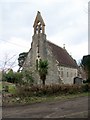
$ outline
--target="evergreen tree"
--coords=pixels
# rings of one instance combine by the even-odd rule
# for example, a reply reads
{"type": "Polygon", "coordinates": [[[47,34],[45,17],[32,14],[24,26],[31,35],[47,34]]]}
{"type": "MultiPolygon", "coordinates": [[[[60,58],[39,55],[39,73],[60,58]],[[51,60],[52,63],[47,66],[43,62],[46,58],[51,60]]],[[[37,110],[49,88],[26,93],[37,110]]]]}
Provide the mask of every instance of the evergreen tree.
{"type": "Polygon", "coordinates": [[[81,61],[81,65],[87,74],[88,76],[87,82],[89,82],[90,84],[90,55],[86,55],[88,56],[83,56],[82,60],[81,61]]]}
{"type": "Polygon", "coordinates": [[[19,56],[18,60],[19,70],[18,71],[20,71],[20,69],[21,69],[26,58],[28,54],[28,52],[22,52],[24,53],[20,53],[19,56]]]}
{"type": "Polygon", "coordinates": [[[46,76],[48,73],[48,61],[46,60],[40,60],[39,63],[39,71],[40,79],[42,80],[43,84],[44,86],[45,84],[46,76]]]}

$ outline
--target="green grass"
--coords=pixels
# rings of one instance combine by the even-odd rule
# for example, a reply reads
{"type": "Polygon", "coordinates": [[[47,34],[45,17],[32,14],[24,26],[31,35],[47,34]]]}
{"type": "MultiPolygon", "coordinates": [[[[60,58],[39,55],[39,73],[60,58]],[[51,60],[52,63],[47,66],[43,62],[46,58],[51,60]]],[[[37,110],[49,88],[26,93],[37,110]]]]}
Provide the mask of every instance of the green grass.
{"type": "Polygon", "coordinates": [[[2,83],[0,81],[0,91],[2,91],[2,83]]]}
{"type": "MultiPolygon", "coordinates": [[[[71,94],[63,94],[61,95],[62,94],[58,95],[53,94],[55,95],[51,95],[49,96],[47,95],[43,96],[45,95],[38,96],[24,97],[20,97],[20,96],[16,94],[17,97],[14,96],[12,97],[7,98],[6,101],[3,101],[7,103],[4,104],[6,104],[6,106],[8,101],[8,105],[12,105],[21,104],[29,104],[34,103],[45,102],[49,102],[62,101],[76,98],[84,96],[90,96],[90,92],[82,92],[84,93],[79,93],[73,94],[75,93],[71,94]]],[[[15,85],[10,83],[5,82],[4,81],[3,86],[8,86],[9,90],[8,88],[8,93],[14,94],[18,91],[17,90],[15,85]]],[[[1,90],[2,88],[2,84],[0,84],[1,90]]]]}
{"type": "Polygon", "coordinates": [[[12,94],[15,94],[16,93],[16,89],[14,85],[9,85],[9,89],[8,92],[12,94]]]}
{"type": "MultiPolygon", "coordinates": [[[[8,86],[8,92],[12,94],[15,94],[16,93],[16,89],[15,84],[12,84],[7,82],[3,82],[2,84],[3,88],[4,86],[8,86]]],[[[2,89],[2,88],[1,87],[1,89],[2,89]]]]}
{"type": "MultiPolygon", "coordinates": [[[[21,105],[25,104],[29,104],[43,102],[48,102],[63,101],[67,100],[71,99],[69,100],[76,98],[84,96],[90,96],[90,92],[84,92],[82,93],[70,94],[54,95],[56,94],[52,95],[48,96],[48,95],[43,96],[45,95],[41,96],[35,96],[27,97],[29,96],[25,97],[20,97],[20,96],[16,94],[17,96],[18,97],[15,96],[9,97],[2,103],[5,103],[5,105],[20,105],[21,103],[21,105]]],[[[16,89],[15,85],[13,84],[9,84],[5,83],[4,85],[8,85],[9,89],[9,92],[7,93],[15,94],[17,92],[16,89]]]]}
{"type": "Polygon", "coordinates": [[[88,96],[88,93],[81,93],[77,94],[67,95],[62,95],[54,96],[56,95],[49,96],[35,97],[37,96],[29,97],[25,97],[19,98],[19,95],[18,97],[10,98],[10,100],[8,100],[8,105],[19,105],[30,104],[34,103],[47,102],[52,102],[59,101],[72,100],[70,99],[74,100],[72,99],[85,96],[88,96]]]}
{"type": "MultiPolygon", "coordinates": [[[[70,94],[66,95],[62,95],[54,96],[56,95],[50,96],[34,97],[35,96],[32,97],[28,97],[22,99],[28,103],[34,103],[41,102],[45,102],[52,101],[50,102],[61,100],[59,101],[70,99],[72,99],[84,96],[88,96],[88,93],[81,93],[77,94],[73,94],[72,95],[70,94]]],[[[90,93],[89,92],[89,94],[90,94],[90,93]]]]}

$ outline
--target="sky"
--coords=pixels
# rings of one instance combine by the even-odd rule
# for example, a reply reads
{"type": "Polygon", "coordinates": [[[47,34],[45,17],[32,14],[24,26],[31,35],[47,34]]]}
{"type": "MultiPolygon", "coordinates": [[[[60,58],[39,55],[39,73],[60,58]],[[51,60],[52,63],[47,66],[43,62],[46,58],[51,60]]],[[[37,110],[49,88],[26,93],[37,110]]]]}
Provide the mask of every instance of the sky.
{"type": "Polygon", "coordinates": [[[63,44],[65,44],[65,47],[69,54],[78,62],[82,59],[83,56],[88,54],[88,1],[90,0],[0,0],[0,68],[4,67],[5,60],[9,61],[8,65],[9,63],[10,65],[13,61],[15,63],[13,67],[14,71],[18,69],[17,65],[18,63],[17,58],[18,60],[19,53],[26,52],[30,50],[33,33],[33,24],[38,10],[39,11],[40,11],[46,26],[45,29],[45,33],[47,36],[47,40],[51,41],[52,42],[61,47],[63,47],[63,44]]]}

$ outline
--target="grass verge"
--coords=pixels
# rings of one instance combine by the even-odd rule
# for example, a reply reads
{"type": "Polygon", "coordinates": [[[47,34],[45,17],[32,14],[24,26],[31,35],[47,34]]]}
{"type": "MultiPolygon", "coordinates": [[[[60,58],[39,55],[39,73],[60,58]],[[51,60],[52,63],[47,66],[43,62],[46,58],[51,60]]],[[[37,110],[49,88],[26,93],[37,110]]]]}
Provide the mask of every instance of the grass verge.
{"type": "Polygon", "coordinates": [[[63,101],[76,98],[81,97],[88,96],[89,95],[90,97],[90,93],[86,92],[84,93],[72,94],[64,95],[60,95],[56,96],[56,95],[49,96],[35,97],[37,96],[28,97],[18,98],[20,97],[16,97],[12,98],[14,97],[7,99],[5,102],[4,100],[4,104],[2,104],[7,106],[8,105],[22,105],[35,103],[48,102],[62,101],[63,101]]]}
{"type": "Polygon", "coordinates": [[[23,98],[28,102],[26,103],[31,103],[42,102],[46,102],[50,101],[51,102],[61,100],[61,101],[64,100],[76,98],[86,96],[88,96],[88,93],[81,93],[77,94],[73,94],[72,95],[70,94],[66,95],[62,95],[54,96],[56,95],[50,96],[34,97],[35,96],[31,97],[29,97],[23,98]]]}
{"type": "Polygon", "coordinates": [[[2,83],[0,81],[0,91],[2,91],[2,83]]]}

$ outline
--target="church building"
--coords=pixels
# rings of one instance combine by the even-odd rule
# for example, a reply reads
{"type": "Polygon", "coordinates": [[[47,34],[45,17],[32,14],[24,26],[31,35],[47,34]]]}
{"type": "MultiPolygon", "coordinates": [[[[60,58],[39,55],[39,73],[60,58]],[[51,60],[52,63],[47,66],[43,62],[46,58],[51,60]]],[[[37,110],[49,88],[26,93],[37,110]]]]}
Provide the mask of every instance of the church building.
{"type": "Polygon", "coordinates": [[[69,54],[65,48],[66,47],[62,48],[47,40],[45,32],[45,24],[40,12],[38,11],[35,19],[34,24],[33,26],[34,30],[32,38],[31,48],[30,49],[23,65],[23,70],[27,70],[33,73],[32,74],[32,75],[35,81],[35,84],[42,84],[42,80],[41,82],[39,75],[37,71],[38,68],[36,66],[40,59],[49,61],[48,62],[48,76],[47,74],[45,84],[73,84],[73,82],[74,78],[78,76],[78,67],[76,62],[69,54]]]}

